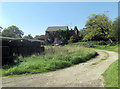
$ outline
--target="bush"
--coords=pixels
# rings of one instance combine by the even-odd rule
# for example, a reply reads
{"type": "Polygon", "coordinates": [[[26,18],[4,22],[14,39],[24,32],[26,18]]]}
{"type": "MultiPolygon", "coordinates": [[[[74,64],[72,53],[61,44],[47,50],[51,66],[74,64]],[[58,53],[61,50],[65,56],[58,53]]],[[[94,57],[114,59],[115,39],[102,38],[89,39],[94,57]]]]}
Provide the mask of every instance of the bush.
{"type": "Polygon", "coordinates": [[[106,45],[108,44],[104,41],[101,41],[96,44],[100,45],[106,45]]]}
{"type": "Polygon", "coordinates": [[[72,43],[77,42],[77,38],[73,36],[72,35],[68,41],[70,43],[72,43]]]}

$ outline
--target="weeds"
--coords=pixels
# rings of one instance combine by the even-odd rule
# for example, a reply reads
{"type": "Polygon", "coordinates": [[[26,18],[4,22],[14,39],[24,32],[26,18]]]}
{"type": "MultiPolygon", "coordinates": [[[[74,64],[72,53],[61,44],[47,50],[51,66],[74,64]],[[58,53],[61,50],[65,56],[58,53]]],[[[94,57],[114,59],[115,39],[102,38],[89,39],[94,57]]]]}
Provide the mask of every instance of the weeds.
{"type": "Polygon", "coordinates": [[[97,53],[93,50],[92,49],[78,46],[64,46],[62,47],[47,47],[45,51],[45,52],[38,56],[39,55],[32,55],[31,57],[27,57],[23,58],[21,57],[18,59],[22,62],[17,65],[11,67],[7,66],[3,67],[2,71],[2,75],[5,76],[17,75],[26,74],[32,74],[44,72],[50,71],[54,71],[58,69],[62,69],[73,65],[76,64],[87,61],[88,60],[96,55],[97,53]]]}

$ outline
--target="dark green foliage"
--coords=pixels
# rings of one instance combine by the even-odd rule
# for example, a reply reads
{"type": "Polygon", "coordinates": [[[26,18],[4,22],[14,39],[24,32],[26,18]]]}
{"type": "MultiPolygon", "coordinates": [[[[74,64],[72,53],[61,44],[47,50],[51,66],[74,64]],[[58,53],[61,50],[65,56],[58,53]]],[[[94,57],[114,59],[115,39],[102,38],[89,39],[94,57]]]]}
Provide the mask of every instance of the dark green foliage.
{"type": "Polygon", "coordinates": [[[104,41],[100,41],[96,43],[99,45],[106,45],[108,44],[104,41]]]}
{"type": "Polygon", "coordinates": [[[37,35],[33,38],[36,40],[45,40],[45,35],[37,35]]]}
{"type": "Polygon", "coordinates": [[[77,30],[78,31],[77,25],[76,27],[75,25],[74,30],[75,32],[77,30]]]}
{"type": "Polygon", "coordinates": [[[64,41],[62,42],[67,42],[67,41],[69,38],[69,30],[67,29],[60,29],[56,31],[55,31],[54,35],[60,40],[64,41]]]}
{"type": "Polygon", "coordinates": [[[33,38],[31,34],[28,34],[28,36],[25,36],[22,38],[27,39],[33,39],[33,38]]]}
{"type": "Polygon", "coordinates": [[[79,39],[81,42],[87,33],[86,28],[84,28],[80,30],[79,33],[79,39]]]}
{"type": "Polygon", "coordinates": [[[119,37],[120,29],[120,17],[119,17],[117,18],[116,18],[112,25],[112,34],[111,32],[112,38],[113,40],[118,41],[119,38],[120,40],[120,38],[117,37],[119,37]]]}
{"type": "Polygon", "coordinates": [[[69,40],[68,41],[69,43],[73,43],[78,41],[76,37],[75,36],[71,36],[69,40]]]}
{"type": "Polygon", "coordinates": [[[74,36],[76,40],[76,43],[79,39],[79,32],[77,26],[75,26],[74,29],[74,36]]]}
{"type": "Polygon", "coordinates": [[[24,34],[22,30],[21,30],[17,27],[13,25],[9,27],[4,29],[2,32],[2,36],[9,37],[18,38],[22,38],[22,37],[24,34]]]}

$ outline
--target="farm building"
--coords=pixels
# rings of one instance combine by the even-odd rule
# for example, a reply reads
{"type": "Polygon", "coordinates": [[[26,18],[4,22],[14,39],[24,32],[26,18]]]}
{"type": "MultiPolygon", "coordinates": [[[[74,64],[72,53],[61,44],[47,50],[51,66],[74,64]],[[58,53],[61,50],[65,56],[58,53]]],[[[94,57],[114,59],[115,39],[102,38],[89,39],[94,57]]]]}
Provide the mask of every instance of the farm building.
{"type": "Polygon", "coordinates": [[[1,37],[0,35],[0,42],[1,40],[2,44],[0,44],[0,49],[2,49],[2,55],[0,55],[0,58],[2,58],[2,64],[4,64],[9,63],[9,64],[13,62],[13,60],[19,56],[23,56],[23,57],[32,55],[33,54],[39,54],[44,51],[44,47],[40,45],[44,44],[42,42],[38,40],[34,40],[22,39],[18,39],[7,37],[1,37]]]}
{"type": "Polygon", "coordinates": [[[55,34],[56,31],[62,29],[60,30],[67,29],[69,30],[69,37],[70,36],[78,36],[78,31],[71,30],[70,31],[68,27],[69,26],[51,26],[53,27],[49,27],[46,29],[45,36],[45,41],[48,42],[48,40],[50,44],[58,44],[62,42],[62,40],[57,38],[54,34],[55,34]]]}

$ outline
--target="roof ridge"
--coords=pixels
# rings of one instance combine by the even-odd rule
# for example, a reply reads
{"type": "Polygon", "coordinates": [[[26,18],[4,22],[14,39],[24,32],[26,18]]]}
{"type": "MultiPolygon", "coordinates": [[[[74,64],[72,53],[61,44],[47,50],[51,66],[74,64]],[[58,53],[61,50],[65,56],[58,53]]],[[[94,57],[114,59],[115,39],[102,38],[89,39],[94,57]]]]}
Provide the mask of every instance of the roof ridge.
{"type": "Polygon", "coordinates": [[[46,31],[54,31],[58,29],[67,29],[68,26],[49,26],[46,31]]]}
{"type": "Polygon", "coordinates": [[[67,26],[48,26],[51,27],[69,27],[67,26]]]}

